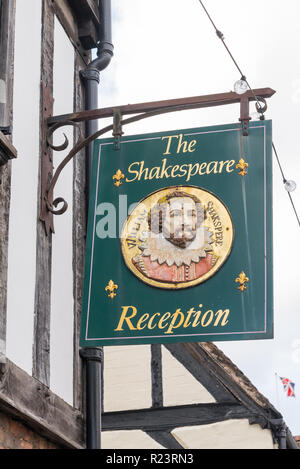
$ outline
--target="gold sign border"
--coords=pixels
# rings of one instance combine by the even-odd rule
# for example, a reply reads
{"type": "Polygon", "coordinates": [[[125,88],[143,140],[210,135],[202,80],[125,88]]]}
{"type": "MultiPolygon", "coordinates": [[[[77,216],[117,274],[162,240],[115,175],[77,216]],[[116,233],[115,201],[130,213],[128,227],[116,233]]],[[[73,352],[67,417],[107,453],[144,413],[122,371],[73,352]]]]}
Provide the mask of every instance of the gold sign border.
{"type": "Polygon", "coordinates": [[[224,264],[228,258],[231,252],[234,239],[234,228],[231,215],[226,205],[222,202],[220,198],[210,191],[197,186],[191,185],[188,186],[184,185],[177,185],[175,186],[170,186],[159,189],[149,194],[139,201],[137,205],[127,219],[122,229],[121,236],[121,248],[124,261],[128,269],[137,277],[146,284],[157,288],[175,290],[192,287],[204,282],[214,275],[224,264]],[[230,223],[230,229],[231,237],[227,251],[227,252],[223,259],[218,258],[214,266],[205,274],[199,278],[192,281],[186,282],[171,283],[158,281],[148,278],[139,271],[131,262],[132,257],[128,256],[128,249],[125,245],[126,237],[124,237],[124,232],[127,225],[136,217],[135,212],[141,204],[154,195],[158,194],[157,200],[164,195],[163,191],[173,190],[184,190],[193,194],[196,195],[191,189],[202,191],[211,195],[215,199],[217,200],[228,216],[228,220],[230,223]]]}

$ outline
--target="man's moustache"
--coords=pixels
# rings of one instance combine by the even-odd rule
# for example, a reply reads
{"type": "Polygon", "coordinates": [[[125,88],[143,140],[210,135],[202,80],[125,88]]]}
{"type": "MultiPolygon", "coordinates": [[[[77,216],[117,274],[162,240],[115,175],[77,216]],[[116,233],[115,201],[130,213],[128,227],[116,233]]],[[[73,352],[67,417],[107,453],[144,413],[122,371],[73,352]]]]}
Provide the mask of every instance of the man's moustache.
{"type": "Polygon", "coordinates": [[[173,235],[174,238],[188,238],[195,237],[195,231],[189,228],[185,228],[183,229],[179,229],[175,230],[174,234],[173,235]]]}

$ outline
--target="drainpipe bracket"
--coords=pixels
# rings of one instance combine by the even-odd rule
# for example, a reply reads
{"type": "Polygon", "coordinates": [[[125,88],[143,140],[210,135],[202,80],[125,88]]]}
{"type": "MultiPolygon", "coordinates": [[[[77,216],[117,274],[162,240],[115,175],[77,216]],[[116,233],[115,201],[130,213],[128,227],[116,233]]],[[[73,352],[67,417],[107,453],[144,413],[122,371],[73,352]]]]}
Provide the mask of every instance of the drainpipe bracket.
{"type": "Polygon", "coordinates": [[[88,67],[85,69],[80,71],[80,74],[82,78],[86,81],[91,80],[97,81],[98,85],[100,82],[100,73],[98,69],[93,67],[88,67]]]}
{"type": "Polygon", "coordinates": [[[89,361],[93,361],[102,362],[103,360],[103,348],[95,347],[93,348],[81,348],[79,352],[82,359],[89,361]]]}
{"type": "Polygon", "coordinates": [[[98,57],[103,53],[107,53],[113,56],[114,50],[114,46],[110,42],[104,41],[103,42],[99,42],[97,45],[97,49],[98,51],[97,53],[98,57]]]}
{"type": "Polygon", "coordinates": [[[269,421],[271,430],[275,440],[277,441],[279,445],[279,449],[286,449],[287,428],[286,424],[282,418],[277,418],[279,419],[270,419],[269,421]]]}

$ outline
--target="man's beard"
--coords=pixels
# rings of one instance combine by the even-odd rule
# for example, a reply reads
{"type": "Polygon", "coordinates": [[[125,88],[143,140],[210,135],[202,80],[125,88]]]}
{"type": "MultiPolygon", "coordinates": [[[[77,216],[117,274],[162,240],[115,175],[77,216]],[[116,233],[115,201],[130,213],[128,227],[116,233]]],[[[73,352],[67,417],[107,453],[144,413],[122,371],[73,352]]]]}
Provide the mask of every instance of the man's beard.
{"type": "Polygon", "coordinates": [[[195,239],[196,235],[196,231],[191,228],[187,227],[183,228],[185,229],[178,229],[173,233],[164,233],[165,238],[174,245],[183,249],[184,249],[195,239]]]}

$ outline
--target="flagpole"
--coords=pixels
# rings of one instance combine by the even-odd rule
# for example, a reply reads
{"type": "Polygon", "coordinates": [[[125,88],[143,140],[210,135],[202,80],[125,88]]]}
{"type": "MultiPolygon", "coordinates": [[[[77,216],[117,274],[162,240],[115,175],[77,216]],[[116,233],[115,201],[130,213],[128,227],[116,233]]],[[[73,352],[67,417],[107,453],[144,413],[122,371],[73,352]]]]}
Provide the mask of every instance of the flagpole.
{"type": "Polygon", "coordinates": [[[278,375],[276,371],[275,374],[275,378],[276,394],[277,405],[279,412],[280,410],[280,414],[281,412],[279,400],[278,384],[278,375]]]}

